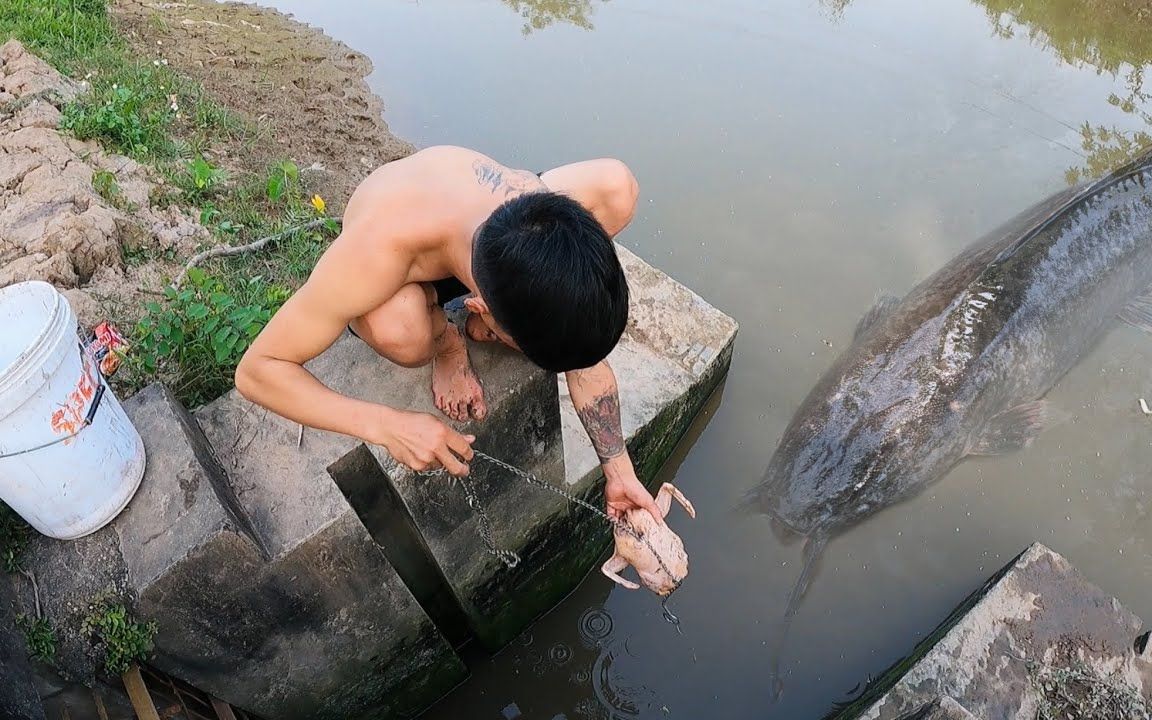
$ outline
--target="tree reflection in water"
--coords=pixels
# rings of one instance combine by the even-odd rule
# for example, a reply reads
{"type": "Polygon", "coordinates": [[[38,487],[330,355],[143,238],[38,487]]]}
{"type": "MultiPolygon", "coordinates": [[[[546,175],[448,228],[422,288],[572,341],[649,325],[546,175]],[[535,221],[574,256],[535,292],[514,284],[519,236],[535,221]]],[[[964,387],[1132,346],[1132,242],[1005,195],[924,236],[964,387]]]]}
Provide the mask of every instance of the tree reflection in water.
{"type": "MultiPolygon", "coordinates": [[[[592,17],[596,0],[500,0],[507,6],[519,14],[526,21],[521,32],[526,35],[558,23],[570,24],[586,30],[593,30],[592,17]]],[[[608,0],[599,0],[600,3],[608,0]]]]}

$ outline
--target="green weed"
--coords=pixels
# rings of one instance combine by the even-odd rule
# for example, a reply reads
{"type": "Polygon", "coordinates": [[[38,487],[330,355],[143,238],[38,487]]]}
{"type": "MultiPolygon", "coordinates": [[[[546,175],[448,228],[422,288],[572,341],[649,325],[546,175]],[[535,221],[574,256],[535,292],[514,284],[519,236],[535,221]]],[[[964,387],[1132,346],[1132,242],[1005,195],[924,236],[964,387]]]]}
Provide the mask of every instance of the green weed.
{"type": "Polygon", "coordinates": [[[46,618],[33,618],[26,615],[21,615],[16,618],[16,625],[23,633],[30,655],[37,660],[50,664],[54,663],[57,646],[57,637],[55,631],[46,618]]]}
{"type": "Polygon", "coordinates": [[[114,174],[106,170],[98,170],[93,173],[91,181],[93,187],[97,194],[112,206],[117,207],[123,206],[125,202],[114,174]]]}
{"type": "Polygon", "coordinates": [[[14,573],[21,570],[23,554],[28,544],[30,527],[19,515],[6,504],[0,501],[0,570],[6,573],[14,573]]]}
{"type": "Polygon", "coordinates": [[[187,275],[186,285],[180,290],[168,287],[162,302],[149,302],[146,306],[146,314],[137,325],[133,359],[145,376],[165,378],[181,399],[193,407],[213,399],[231,387],[234,369],[252,341],[288,296],[287,289],[267,283],[262,277],[248,278],[230,287],[222,280],[194,267],[187,275]]]}
{"type": "Polygon", "coordinates": [[[123,604],[113,604],[107,601],[99,601],[92,606],[90,613],[85,619],[82,625],[82,632],[91,636],[103,646],[105,655],[104,664],[105,670],[110,674],[118,676],[125,672],[131,667],[147,658],[153,647],[153,640],[157,629],[155,623],[141,623],[132,618],[123,604]]]}
{"type": "Polygon", "coordinates": [[[268,200],[274,204],[284,201],[299,200],[299,168],[290,161],[284,161],[271,169],[266,186],[268,200]]]}
{"type": "Polygon", "coordinates": [[[228,178],[226,171],[213,165],[203,158],[198,156],[185,164],[175,178],[186,199],[192,202],[198,202],[210,197],[219,191],[228,178]]]}
{"type": "Polygon", "coordinates": [[[178,107],[175,101],[163,105],[168,96],[160,95],[160,90],[145,91],[114,83],[107,86],[101,84],[79,100],[66,107],[61,123],[61,128],[83,140],[96,139],[115,151],[138,158],[155,156],[164,157],[173,155],[175,147],[170,137],[171,126],[178,107]]]}

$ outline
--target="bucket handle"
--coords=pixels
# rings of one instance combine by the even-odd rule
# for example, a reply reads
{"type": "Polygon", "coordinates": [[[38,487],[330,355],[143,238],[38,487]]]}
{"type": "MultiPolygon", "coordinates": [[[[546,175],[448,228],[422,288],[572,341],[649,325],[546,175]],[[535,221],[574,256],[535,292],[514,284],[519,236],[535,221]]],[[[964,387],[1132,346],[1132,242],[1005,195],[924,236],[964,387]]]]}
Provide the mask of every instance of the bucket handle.
{"type": "MultiPolygon", "coordinates": [[[[79,427],[70,434],[36,446],[13,452],[0,454],[0,460],[27,454],[48,448],[74,438],[93,423],[106,389],[105,382],[97,362],[92,362],[91,366],[96,377],[97,387],[90,405],[83,421],[79,427]]],[[[82,357],[85,352],[83,346],[78,346],[82,357]]]]}

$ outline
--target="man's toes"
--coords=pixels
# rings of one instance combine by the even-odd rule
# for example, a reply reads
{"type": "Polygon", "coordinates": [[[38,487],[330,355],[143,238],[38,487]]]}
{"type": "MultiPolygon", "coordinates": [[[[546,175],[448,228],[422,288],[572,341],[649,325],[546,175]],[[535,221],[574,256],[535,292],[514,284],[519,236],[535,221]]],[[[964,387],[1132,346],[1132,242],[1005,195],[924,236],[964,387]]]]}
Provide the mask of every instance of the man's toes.
{"type": "Polygon", "coordinates": [[[480,421],[486,417],[487,413],[487,409],[486,404],[482,397],[478,397],[473,400],[471,406],[472,416],[475,420],[480,421]]]}

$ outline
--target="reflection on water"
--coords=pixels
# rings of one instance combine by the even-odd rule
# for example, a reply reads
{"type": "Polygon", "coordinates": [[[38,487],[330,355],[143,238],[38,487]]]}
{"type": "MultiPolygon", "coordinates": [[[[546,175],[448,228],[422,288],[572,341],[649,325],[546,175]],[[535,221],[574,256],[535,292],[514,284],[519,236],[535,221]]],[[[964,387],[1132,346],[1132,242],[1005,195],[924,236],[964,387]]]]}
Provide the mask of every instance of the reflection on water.
{"type": "Polygon", "coordinates": [[[767,707],[765,681],[780,618],[802,561],[801,548],[778,541],[766,522],[736,522],[727,511],[758,480],[786,425],[812,386],[850,340],[862,313],[882,294],[901,296],[987,231],[1080,176],[1100,175],[1152,135],[1146,81],[1152,36],[1145,0],[868,0],[757,0],[469,1],[264,0],[320,27],[372,58],[392,130],[419,145],[454,143],[473,146],[520,167],[542,168],[606,154],[626,160],[640,179],[642,203],[621,242],[741,321],[741,332],[723,400],[662,476],[692,496],[699,519],[674,526],[692,557],[692,573],[675,598],[684,636],[665,622],[651,594],[621,590],[596,572],[559,608],[531,627],[529,639],[473,666],[471,679],[425,716],[430,720],[519,717],[529,720],[625,717],[811,720],[902,656],[989,575],[1036,539],[1055,548],[1137,613],[1152,621],[1152,499],[1150,421],[1135,402],[1152,394],[1152,340],[1132,329],[1116,328],[1048,397],[1071,420],[1042,434],[1028,451],[964,464],[922,496],[874,517],[828,547],[818,586],[797,615],[781,666],[788,687],[778,706],[767,707]]]}
{"type": "Polygon", "coordinates": [[[519,14],[525,20],[521,31],[525,35],[544,29],[556,23],[565,23],[587,30],[593,30],[591,17],[595,10],[594,5],[598,2],[605,2],[609,0],[501,0],[501,2],[519,14]]]}
{"type": "MultiPolygon", "coordinates": [[[[1152,60],[1152,8],[1146,0],[974,0],[985,7],[994,31],[1000,37],[1010,39],[1022,34],[1073,66],[1090,66],[1123,82],[1123,91],[1110,93],[1106,102],[1152,127],[1152,105],[1144,86],[1147,66],[1152,60]]],[[[1078,129],[1085,163],[1067,170],[1066,179],[1069,184],[1099,177],[1136,156],[1144,148],[1152,146],[1152,136],[1144,129],[1123,129],[1084,122],[1078,129]]]]}
{"type": "Polygon", "coordinates": [[[842,18],[846,9],[854,0],[818,0],[820,4],[827,12],[833,20],[838,20],[842,18]]]}

